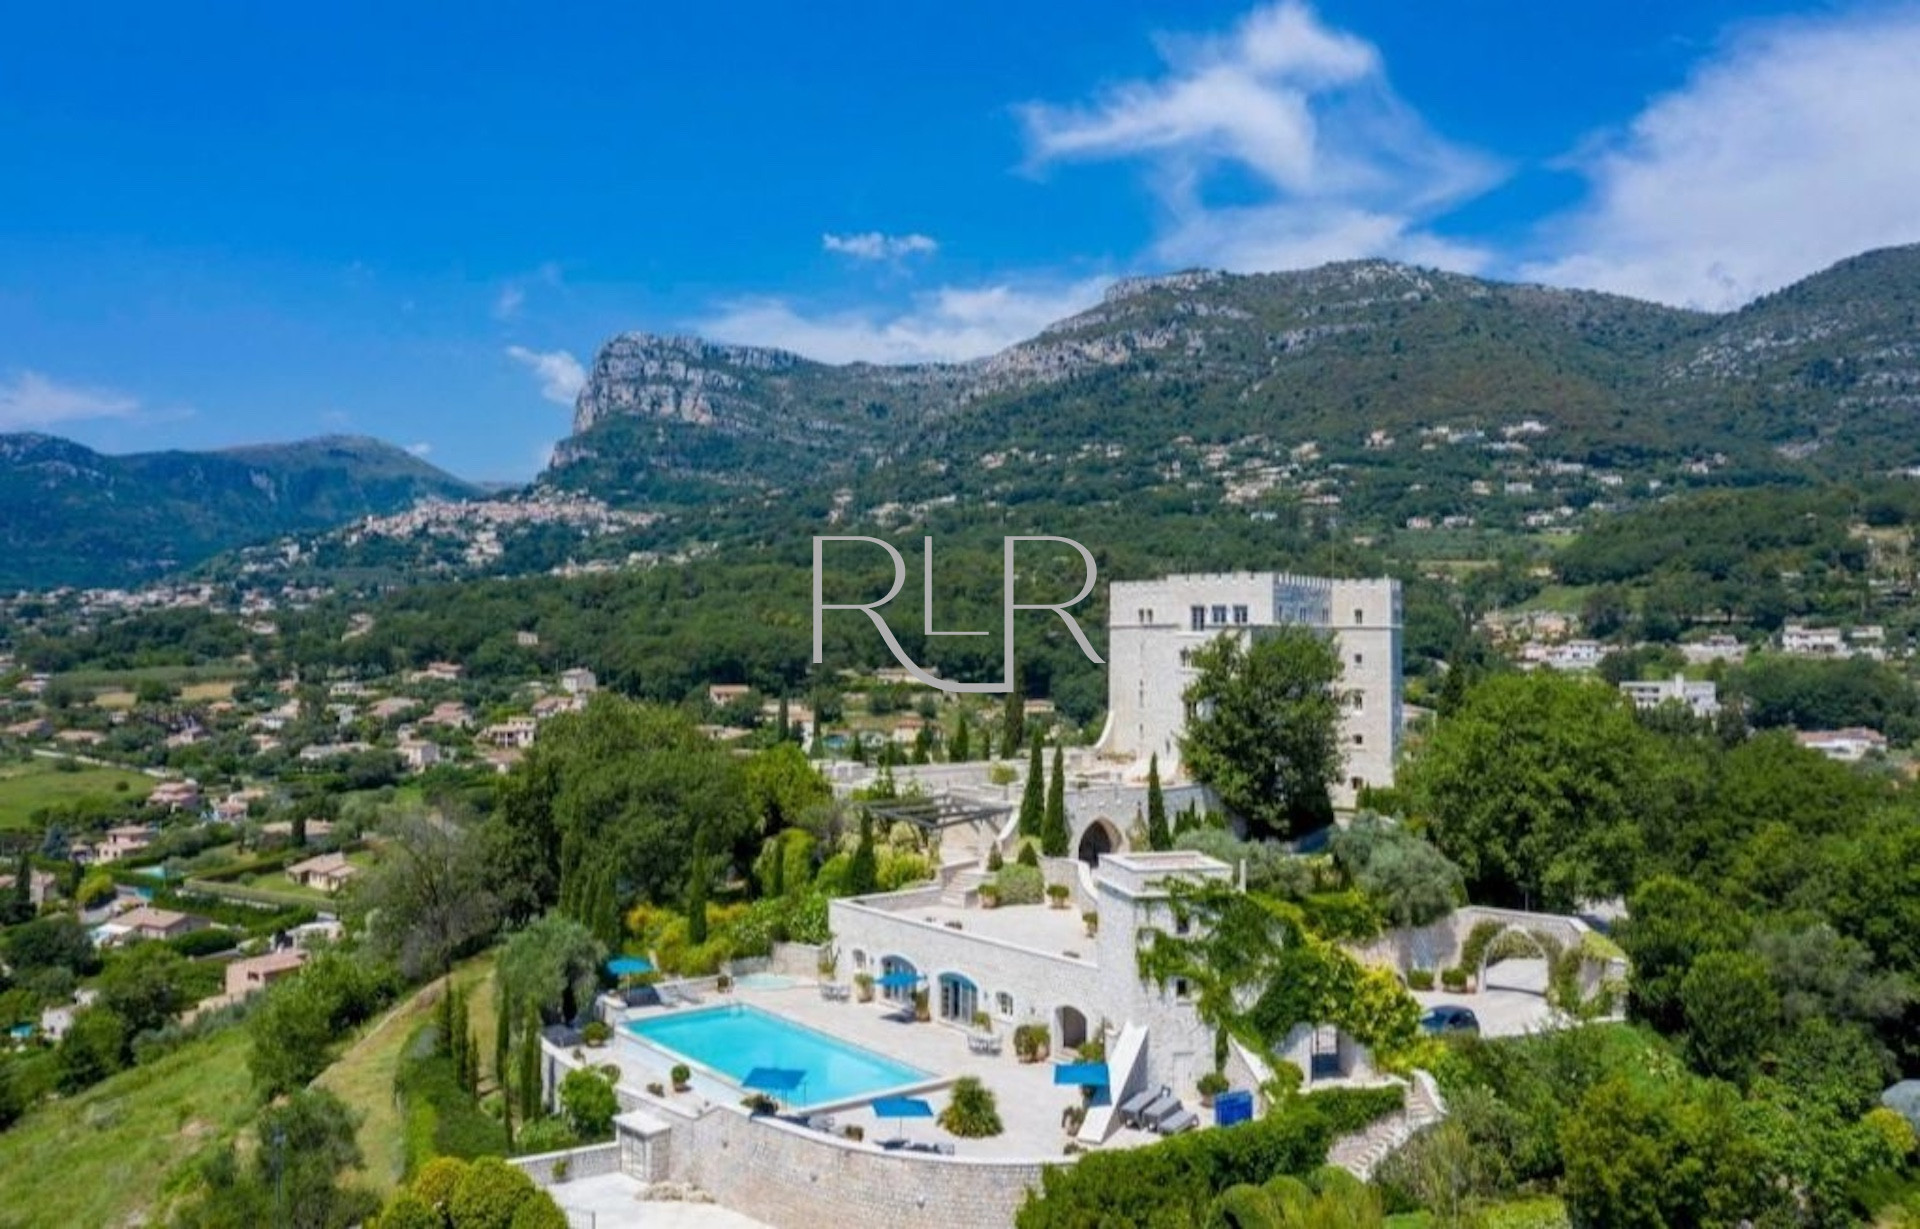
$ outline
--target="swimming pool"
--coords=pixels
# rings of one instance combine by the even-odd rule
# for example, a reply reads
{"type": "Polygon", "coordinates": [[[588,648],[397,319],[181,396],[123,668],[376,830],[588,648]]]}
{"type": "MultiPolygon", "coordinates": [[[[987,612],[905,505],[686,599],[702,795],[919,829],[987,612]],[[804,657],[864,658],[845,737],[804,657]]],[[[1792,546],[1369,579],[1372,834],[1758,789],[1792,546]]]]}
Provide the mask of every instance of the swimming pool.
{"type": "Polygon", "coordinates": [[[626,1029],[641,1039],[710,1070],[738,1086],[755,1067],[779,1067],[806,1071],[805,1081],[794,1098],[799,1104],[816,1105],[840,1102],[931,1080],[929,1073],[750,1006],[735,1004],[629,1022],[626,1029]]]}

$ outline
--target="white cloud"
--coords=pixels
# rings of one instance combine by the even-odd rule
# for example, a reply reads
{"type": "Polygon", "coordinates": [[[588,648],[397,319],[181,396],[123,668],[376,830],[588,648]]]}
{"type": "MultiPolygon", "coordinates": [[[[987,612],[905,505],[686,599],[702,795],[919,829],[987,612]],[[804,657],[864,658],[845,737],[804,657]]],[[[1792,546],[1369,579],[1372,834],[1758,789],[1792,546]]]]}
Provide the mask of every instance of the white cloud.
{"type": "Polygon", "coordinates": [[[776,297],[736,301],[696,324],[699,332],[717,340],[779,347],[820,361],[893,363],[966,360],[995,353],[1038,332],[1046,325],[1099,302],[1106,279],[1090,279],[1061,284],[1023,286],[1007,283],[972,287],[945,287],[916,298],[904,308],[809,312],[776,297]]]}
{"type": "Polygon", "coordinates": [[[425,442],[420,442],[406,446],[404,451],[417,458],[425,458],[433,452],[432,444],[425,442]]]}
{"type": "Polygon", "coordinates": [[[823,250],[869,261],[896,260],[915,255],[931,255],[938,251],[938,242],[923,234],[890,235],[879,232],[867,232],[855,234],[822,234],[823,250]]]}
{"type": "Polygon", "coordinates": [[[18,372],[0,383],[0,430],[19,430],[51,427],[70,422],[108,418],[127,418],[137,413],[141,407],[137,399],[109,390],[59,383],[40,373],[28,370],[18,372]]]}
{"type": "Polygon", "coordinates": [[[516,319],[522,314],[528,299],[530,290],[536,287],[556,288],[562,285],[562,271],[556,262],[549,261],[541,264],[530,273],[508,279],[501,286],[495,298],[491,313],[497,320],[508,321],[516,319]]]}
{"type": "Polygon", "coordinates": [[[1920,128],[1920,9],[1907,7],[1848,17],[1784,21],[1749,28],[1702,64],[1682,88],[1654,101],[1624,130],[1576,161],[1593,185],[1589,201],[1544,228],[1545,246],[1557,254],[1524,267],[1528,276],[1706,308],[1729,308],[1865,249],[1920,240],[1920,161],[1913,153],[1920,128]]]}
{"type": "Polygon", "coordinates": [[[1151,183],[1164,211],[1164,229],[1151,254],[1163,263],[1214,265],[1244,272],[1363,256],[1387,256],[1466,269],[1485,264],[1484,252],[1435,237],[1425,229],[1438,213],[1490,187],[1501,172],[1492,160],[1443,140],[1392,92],[1378,50],[1361,38],[1327,27],[1303,2],[1284,0],[1255,10],[1224,36],[1161,39],[1167,72],[1155,80],[1123,83],[1086,106],[1029,105],[1021,110],[1035,165],[1072,160],[1141,159],[1151,168],[1151,183]],[[1252,184],[1256,199],[1222,203],[1218,185],[1229,176],[1252,184]]]}
{"type": "Polygon", "coordinates": [[[506,348],[507,355],[533,372],[540,382],[541,396],[550,402],[571,407],[586,378],[584,367],[571,353],[563,350],[538,352],[514,344],[506,348]]]}

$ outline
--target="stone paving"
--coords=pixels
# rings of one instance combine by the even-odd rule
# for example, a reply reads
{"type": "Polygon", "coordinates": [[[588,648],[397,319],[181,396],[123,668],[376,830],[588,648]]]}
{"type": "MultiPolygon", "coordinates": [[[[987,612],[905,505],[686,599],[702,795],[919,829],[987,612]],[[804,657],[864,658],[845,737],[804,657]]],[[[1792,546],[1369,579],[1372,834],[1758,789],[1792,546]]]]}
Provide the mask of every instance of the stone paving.
{"type": "MultiPolygon", "coordinates": [[[[825,1002],[812,981],[798,981],[786,989],[742,988],[730,995],[706,994],[702,1006],[710,1007],[732,1001],[745,1003],[859,1045],[934,1074],[942,1086],[915,1092],[930,1102],[937,1113],[948,1101],[944,1086],[962,1075],[975,1075],[995,1094],[1004,1132],[988,1139],[957,1139],[926,1118],[903,1123],[877,1118],[867,1106],[830,1110],[837,1128],[859,1124],[869,1142],[904,1137],[915,1143],[949,1142],[961,1156],[1051,1160],[1060,1157],[1069,1138],[1061,1123],[1064,1110],[1080,1103],[1079,1089],[1052,1084],[1052,1061],[1024,1065],[1014,1056],[1009,1025],[996,1025],[1003,1049],[999,1056],[973,1054],[968,1047],[966,1030],[942,1023],[900,1022],[896,1003],[825,1002]]],[[[664,1082],[665,1072],[656,1067],[652,1050],[624,1037],[594,1055],[594,1061],[620,1063],[626,1085],[637,1090],[652,1082],[664,1082]]],[[[1143,1132],[1121,1131],[1103,1145],[1107,1148],[1133,1146],[1158,1138],[1143,1132]]],[[[697,1080],[694,1093],[682,1094],[691,1109],[701,1096],[732,1096],[732,1090],[712,1088],[697,1080]]],[[[657,1014],[660,1009],[635,1009],[627,1019],[657,1014]]]]}

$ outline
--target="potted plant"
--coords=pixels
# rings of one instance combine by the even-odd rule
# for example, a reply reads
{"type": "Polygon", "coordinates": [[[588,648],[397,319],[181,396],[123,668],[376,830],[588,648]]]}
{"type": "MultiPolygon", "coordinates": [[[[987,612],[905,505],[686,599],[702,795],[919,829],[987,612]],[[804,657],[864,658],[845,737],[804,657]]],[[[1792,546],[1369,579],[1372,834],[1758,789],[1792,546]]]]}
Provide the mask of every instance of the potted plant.
{"type": "Polygon", "coordinates": [[[1051,907],[1057,909],[1066,909],[1072,890],[1065,884],[1055,883],[1047,886],[1046,893],[1051,907]]]}
{"type": "Polygon", "coordinates": [[[664,1085],[658,1082],[650,1082],[645,1086],[648,1093],[657,1098],[665,1096],[665,1089],[664,1085]]]}
{"type": "Polygon", "coordinates": [[[864,972],[855,973],[853,981],[858,1002],[866,1003],[871,1002],[874,996],[874,978],[870,973],[864,972]]]}
{"type": "Polygon", "coordinates": [[[763,1115],[776,1113],[778,1109],[778,1103],[772,1097],[762,1093],[753,1093],[742,1099],[742,1104],[754,1115],[763,1115]]]}
{"type": "Polygon", "coordinates": [[[850,1141],[859,1142],[864,1140],[864,1128],[858,1124],[849,1124],[843,1128],[843,1136],[850,1141]]]}
{"type": "Polygon", "coordinates": [[[611,1028],[603,1021],[596,1020],[587,1024],[582,1031],[582,1038],[589,1047],[598,1048],[607,1044],[611,1037],[611,1028]]]}
{"type": "Polygon", "coordinates": [[[1001,891],[998,885],[993,883],[985,883],[978,890],[981,907],[988,909],[997,908],[1001,902],[1001,891]]]}
{"type": "Polygon", "coordinates": [[[1465,969],[1454,965],[1442,971],[1441,978],[1442,985],[1449,991],[1456,992],[1463,992],[1467,990],[1469,985],[1469,976],[1465,969]]]}
{"type": "Polygon", "coordinates": [[[1046,1025],[1039,1023],[1020,1024],[1014,1031],[1013,1042],[1016,1055],[1022,1063],[1036,1063],[1047,1057],[1050,1049],[1050,1037],[1046,1025]]]}
{"type": "Polygon", "coordinates": [[[730,974],[722,973],[716,976],[716,991],[723,994],[731,992],[733,984],[733,979],[730,974]]]}
{"type": "Polygon", "coordinates": [[[1220,1071],[1209,1071],[1201,1076],[1197,1082],[1197,1087],[1202,1105],[1210,1107],[1214,1104],[1217,1097],[1228,1090],[1230,1085],[1226,1077],[1220,1071]]]}
{"type": "Polygon", "coordinates": [[[670,1077],[675,1092],[686,1092],[690,1087],[691,1070],[686,1064],[676,1064],[671,1068],[670,1077]]]}
{"type": "Polygon", "coordinates": [[[1082,917],[1087,937],[1092,938],[1097,936],[1099,925],[1099,915],[1097,911],[1090,910],[1083,913],[1082,917]]]}
{"type": "Polygon", "coordinates": [[[916,1022],[927,1022],[931,1020],[929,993],[924,987],[914,990],[912,1000],[916,1022]]]}
{"type": "Polygon", "coordinates": [[[983,1010],[976,1009],[972,1014],[970,1022],[972,1028],[979,1032],[991,1032],[991,1022],[988,1013],[983,1010]]]}

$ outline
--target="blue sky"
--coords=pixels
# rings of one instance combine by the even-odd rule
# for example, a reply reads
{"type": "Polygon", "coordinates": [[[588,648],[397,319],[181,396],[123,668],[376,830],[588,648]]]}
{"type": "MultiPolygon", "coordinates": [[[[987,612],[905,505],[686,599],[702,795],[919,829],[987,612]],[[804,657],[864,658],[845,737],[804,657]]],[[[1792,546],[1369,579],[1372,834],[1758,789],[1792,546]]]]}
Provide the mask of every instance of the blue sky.
{"type": "Polygon", "coordinates": [[[1723,309],[1868,247],[1920,240],[1920,6],[1618,1],[1602,5],[1483,0],[1463,5],[1097,0],[939,5],[895,2],[813,5],[32,5],[11,12],[0,45],[0,430],[47,429],[110,451],[212,446],[344,431],[380,435],[470,478],[527,478],[569,423],[571,393],[599,342],[618,330],[692,331],[844,361],[967,357],[990,352],[1093,300],[1112,277],[1200,265],[1252,271],[1374,255],[1723,309]]]}

